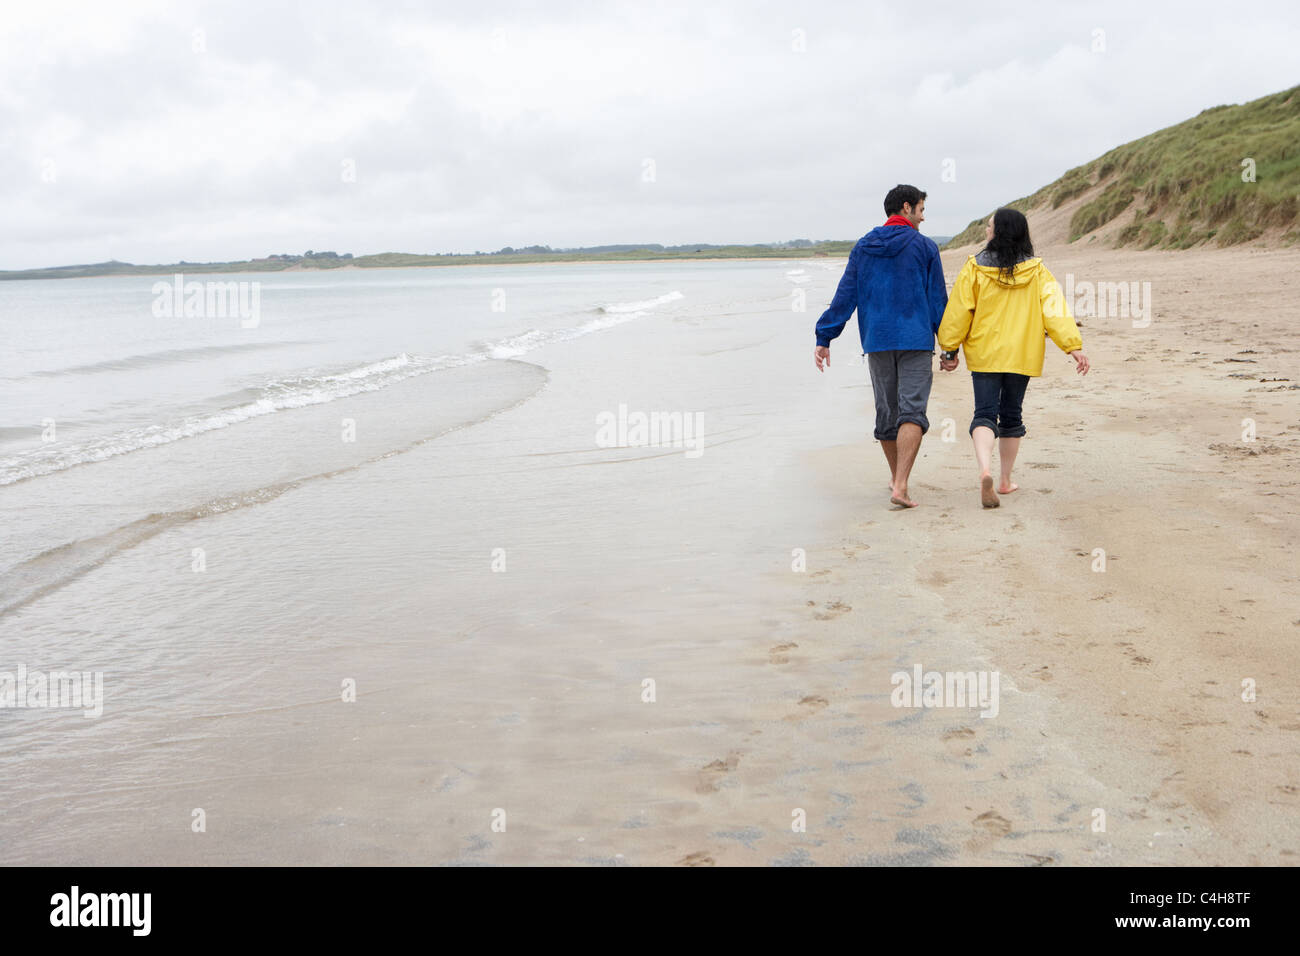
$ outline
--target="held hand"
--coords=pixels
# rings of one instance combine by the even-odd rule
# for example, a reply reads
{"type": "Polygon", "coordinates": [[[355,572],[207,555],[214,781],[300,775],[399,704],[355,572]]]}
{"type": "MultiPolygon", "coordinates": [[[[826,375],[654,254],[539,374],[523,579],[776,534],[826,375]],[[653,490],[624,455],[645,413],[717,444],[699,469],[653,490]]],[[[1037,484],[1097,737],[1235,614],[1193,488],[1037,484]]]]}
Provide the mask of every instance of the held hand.
{"type": "Polygon", "coordinates": [[[1068,354],[1076,361],[1076,372],[1081,375],[1086,375],[1090,368],[1090,363],[1084,352],[1077,350],[1068,354]]]}
{"type": "Polygon", "coordinates": [[[824,371],[824,368],[829,366],[830,362],[830,352],[829,347],[823,346],[817,346],[815,349],[815,360],[818,371],[824,371]]]}
{"type": "Polygon", "coordinates": [[[951,371],[956,369],[958,365],[958,360],[955,358],[950,361],[940,358],[940,369],[943,371],[951,371]]]}

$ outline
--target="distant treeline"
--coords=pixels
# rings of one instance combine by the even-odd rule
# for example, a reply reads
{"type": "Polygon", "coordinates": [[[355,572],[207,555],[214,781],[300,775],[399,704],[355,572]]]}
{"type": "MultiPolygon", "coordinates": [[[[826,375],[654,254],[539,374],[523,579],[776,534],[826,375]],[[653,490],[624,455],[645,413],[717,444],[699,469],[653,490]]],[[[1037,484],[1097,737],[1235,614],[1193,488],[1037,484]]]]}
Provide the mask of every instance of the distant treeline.
{"type": "Polygon", "coordinates": [[[300,255],[278,253],[246,261],[196,263],[184,261],[175,264],[139,265],[118,261],[0,272],[0,279],[64,278],[138,274],[276,272],[291,269],[329,269],[345,267],[376,268],[509,264],[546,262],[621,261],[730,258],[801,258],[817,256],[846,256],[857,240],[795,240],[779,243],[744,245],[722,245],[699,243],[665,246],[657,243],[619,244],[554,250],[550,246],[506,247],[495,252],[421,254],[385,253],[355,257],[350,253],[309,250],[300,255]]]}

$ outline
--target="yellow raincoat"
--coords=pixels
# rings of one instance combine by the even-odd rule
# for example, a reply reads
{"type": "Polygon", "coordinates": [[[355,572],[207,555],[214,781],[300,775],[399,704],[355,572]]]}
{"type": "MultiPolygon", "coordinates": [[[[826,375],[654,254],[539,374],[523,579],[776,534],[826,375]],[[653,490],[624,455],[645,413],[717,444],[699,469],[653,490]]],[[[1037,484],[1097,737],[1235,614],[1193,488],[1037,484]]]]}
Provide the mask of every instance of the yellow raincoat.
{"type": "Polygon", "coordinates": [[[996,267],[978,265],[973,256],[969,258],[955,280],[938,332],[938,344],[943,351],[954,351],[963,346],[968,370],[976,372],[1009,372],[1035,377],[1042,374],[1046,334],[1065,353],[1081,349],[1082,339],[1058,283],[1038,256],[1018,263],[1008,286],[996,267]]]}

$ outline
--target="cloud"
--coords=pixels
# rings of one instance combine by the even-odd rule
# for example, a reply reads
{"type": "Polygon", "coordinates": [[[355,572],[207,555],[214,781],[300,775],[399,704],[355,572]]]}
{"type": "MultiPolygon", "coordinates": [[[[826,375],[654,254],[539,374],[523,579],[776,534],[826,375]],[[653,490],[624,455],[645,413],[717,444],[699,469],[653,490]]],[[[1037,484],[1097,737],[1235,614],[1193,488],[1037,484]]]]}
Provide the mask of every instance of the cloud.
{"type": "Polygon", "coordinates": [[[709,242],[856,237],[880,221],[883,193],[900,180],[928,189],[927,231],[950,235],[997,204],[1029,193],[1108,149],[1223,102],[1242,102],[1286,87],[1300,28],[1284,2],[1229,9],[1217,4],[930,4],[913,20],[906,8],[878,3],[478,4],[450,11],[328,2],[288,6],[237,1],[219,4],[136,3],[112,11],[87,3],[24,6],[0,27],[0,185],[9,227],[0,243],[0,267],[17,268],[114,258],[139,262],[241,258],[311,248],[344,251],[466,251],[541,243],[562,246],[628,241],[709,242]]]}

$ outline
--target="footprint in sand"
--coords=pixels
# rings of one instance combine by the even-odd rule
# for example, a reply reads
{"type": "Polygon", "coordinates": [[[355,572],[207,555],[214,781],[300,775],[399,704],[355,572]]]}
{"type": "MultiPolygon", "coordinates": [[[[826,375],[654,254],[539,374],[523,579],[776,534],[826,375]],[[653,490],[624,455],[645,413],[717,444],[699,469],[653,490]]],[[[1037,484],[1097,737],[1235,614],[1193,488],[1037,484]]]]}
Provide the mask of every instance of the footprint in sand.
{"type": "Polygon", "coordinates": [[[847,612],[853,610],[851,606],[838,600],[826,603],[825,610],[817,612],[813,615],[816,620],[831,620],[847,612]]]}
{"type": "Polygon", "coordinates": [[[1218,443],[1209,446],[1210,450],[1222,453],[1232,457],[1254,456],[1280,454],[1283,449],[1277,445],[1266,444],[1218,443]]]}
{"type": "Polygon", "coordinates": [[[788,652],[798,647],[798,644],[793,642],[779,644],[771,648],[769,652],[769,663],[774,664],[784,664],[789,662],[788,652]]]}
{"type": "Polygon", "coordinates": [[[740,754],[733,751],[724,759],[714,760],[701,769],[696,790],[701,793],[716,792],[726,776],[738,766],[740,754]]]}
{"type": "Polygon", "coordinates": [[[1043,681],[1050,681],[1054,679],[1048,665],[1044,665],[1030,673],[1031,675],[1043,681]]]}
{"type": "Polygon", "coordinates": [[[678,865],[691,867],[708,866],[715,866],[716,864],[714,859],[704,851],[698,851],[685,857],[678,861],[678,865]]]}
{"type": "Polygon", "coordinates": [[[976,833],[966,843],[966,847],[969,851],[978,852],[985,850],[994,843],[1010,834],[1013,828],[1011,822],[994,810],[989,810],[976,817],[971,823],[976,833]]]}
{"type": "Polygon", "coordinates": [[[817,695],[812,695],[802,698],[798,703],[798,711],[794,714],[787,716],[785,720],[799,720],[807,717],[827,707],[829,703],[825,698],[817,695]]]}
{"type": "Polygon", "coordinates": [[[1004,837],[1012,831],[1012,823],[995,811],[990,810],[976,817],[973,823],[976,828],[993,837],[1004,837]]]}
{"type": "Polygon", "coordinates": [[[975,736],[975,731],[969,728],[958,728],[945,733],[942,739],[950,753],[956,756],[973,756],[973,750],[968,744],[975,736]]]}
{"type": "Polygon", "coordinates": [[[1152,660],[1138,653],[1130,642],[1115,642],[1117,646],[1124,649],[1123,653],[1127,656],[1130,662],[1137,665],[1148,665],[1152,663],[1152,660]]]}

